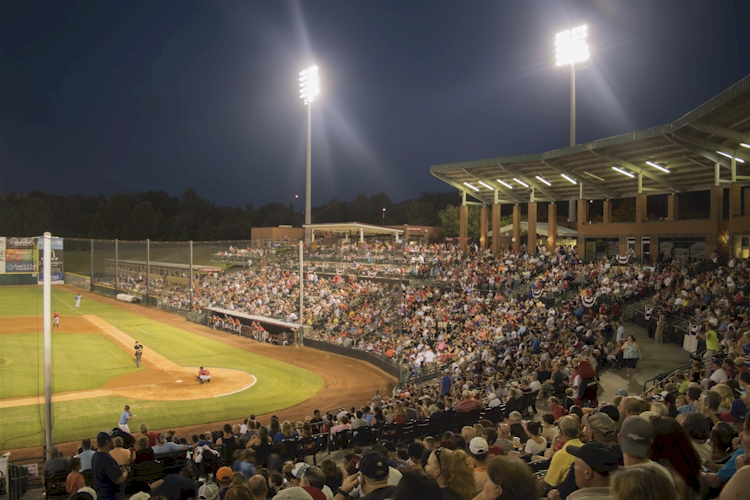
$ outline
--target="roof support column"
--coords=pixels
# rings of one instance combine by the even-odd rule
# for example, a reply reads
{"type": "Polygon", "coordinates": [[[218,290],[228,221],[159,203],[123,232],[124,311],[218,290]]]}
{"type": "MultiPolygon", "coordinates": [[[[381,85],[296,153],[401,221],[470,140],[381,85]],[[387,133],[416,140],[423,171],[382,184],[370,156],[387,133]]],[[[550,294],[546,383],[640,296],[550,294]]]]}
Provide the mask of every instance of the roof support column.
{"type": "Polygon", "coordinates": [[[578,199],[578,222],[579,226],[588,222],[588,211],[589,205],[587,201],[588,200],[578,199]]]}
{"type": "Polygon", "coordinates": [[[359,233],[359,239],[360,243],[363,243],[364,241],[364,233],[363,228],[360,228],[359,233]]]}
{"type": "Polygon", "coordinates": [[[460,247],[464,252],[468,252],[468,207],[466,204],[466,192],[462,190],[462,201],[461,205],[459,209],[459,241],[460,247]]]}
{"type": "Polygon", "coordinates": [[[548,206],[548,231],[547,246],[549,251],[553,252],[556,247],[557,225],[557,207],[555,202],[551,202],[548,206]]]}
{"type": "Polygon", "coordinates": [[[679,200],[678,196],[676,193],[668,196],[668,220],[672,221],[679,220],[678,202],[679,200]]]}
{"type": "Polygon", "coordinates": [[[729,218],[731,219],[737,217],[741,215],[741,194],[742,186],[737,182],[732,182],[729,187],[729,218]]]}
{"type": "Polygon", "coordinates": [[[576,199],[569,200],[568,218],[568,222],[576,222],[577,220],[577,210],[576,201],[576,199]]]}
{"type": "Polygon", "coordinates": [[[493,233],[492,240],[492,250],[493,254],[498,255],[500,252],[500,229],[501,209],[501,205],[496,202],[492,206],[492,213],[491,217],[492,233],[493,233]]]}
{"type": "Polygon", "coordinates": [[[527,241],[527,253],[533,254],[537,253],[537,202],[531,202],[528,204],[527,241]]]}
{"type": "Polygon", "coordinates": [[[715,186],[720,186],[721,181],[720,172],[720,163],[716,161],[715,166],[715,186]]]}
{"type": "Polygon", "coordinates": [[[647,220],[647,195],[643,193],[636,194],[636,224],[647,220]]]}
{"type": "Polygon", "coordinates": [[[488,218],[488,214],[487,207],[483,205],[480,209],[480,250],[484,251],[487,247],[488,218]]]}
{"type": "Polygon", "coordinates": [[[513,216],[512,245],[514,249],[518,249],[520,247],[521,229],[520,230],[521,214],[520,205],[516,204],[513,208],[513,216]]]}
{"type": "Polygon", "coordinates": [[[710,218],[711,226],[707,232],[712,234],[706,238],[706,251],[709,255],[716,250],[719,255],[725,258],[728,256],[728,248],[722,241],[723,211],[723,188],[720,186],[711,187],[710,194],[710,218]]]}
{"type": "Polygon", "coordinates": [[[612,201],[610,200],[604,200],[603,203],[603,223],[611,223],[612,221],[612,201]]]}
{"type": "Polygon", "coordinates": [[[311,242],[314,242],[315,240],[315,230],[313,229],[311,229],[311,242]]]}

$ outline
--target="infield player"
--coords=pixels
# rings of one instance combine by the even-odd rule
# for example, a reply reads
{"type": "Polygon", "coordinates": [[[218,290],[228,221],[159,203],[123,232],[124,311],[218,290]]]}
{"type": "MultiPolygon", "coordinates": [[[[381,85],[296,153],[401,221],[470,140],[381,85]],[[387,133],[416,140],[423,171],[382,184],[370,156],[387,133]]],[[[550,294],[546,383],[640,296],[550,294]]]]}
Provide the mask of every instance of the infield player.
{"type": "Polygon", "coordinates": [[[143,351],[143,347],[136,339],[134,348],[135,350],[135,354],[136,366],[140,368],[140,364],[143,351]]]}
{"type": "Polygon", "coordinates": [[[199,372],[199,373],[196,377],[200,382],[202,384],[205,382],[209,382],[209,384],[211,380],[211,376],[210,371],[201,366],[199,372]]]}
{"type": "Polygon", "coordinates": [[[75,307],[78,308],[80,307],[80,305],[82,297],[80,293],[78,294],[77,294],[75,298],[76,300],[75,307]]]}
{"type": "Polygon", "coordinates": [[[60,316],[59,312],[56,310],[55,309],[53,316],[53,327],[55,328],[59,328],[60,316]]]}
{"type": "Polygon", "coordinates": [[[128,422],[137,416],[131,413],[129,405],[125,405],[123,413],[121,415],[118,426],[121,431],[131,434],[128,426],[128,422]]]}

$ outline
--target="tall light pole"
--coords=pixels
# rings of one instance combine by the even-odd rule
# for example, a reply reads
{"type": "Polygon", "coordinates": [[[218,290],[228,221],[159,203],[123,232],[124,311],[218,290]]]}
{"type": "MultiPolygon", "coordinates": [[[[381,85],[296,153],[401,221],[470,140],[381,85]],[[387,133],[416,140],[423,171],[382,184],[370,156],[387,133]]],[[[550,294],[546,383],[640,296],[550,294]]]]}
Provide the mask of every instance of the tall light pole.
{"type": "Polygon", "coordinates": [[[556,65],[559,66],[569,65],[571,78],[570,127],[570,146],[576,145],[576,121],[575,116],[576,112],[575,97],[575,63],[586,61],[589,57],[589,49],[586,41],[587,37],[587,26],[583,25],[557,34],[555,43],[556,47],[556,65]]]}
{"type": "MultiPolygon", "coordinates": [[[[307,126],[307,147],[306,170],[306,187],[305,210],[305,225],[311,225],[311,113],[312,103],[314,99],[319,93],[318,66],[312,66],[300,73],[299,81],[300,83],[300,95],[308,109],[307,126]]],[[[312,231],[309,227],[305,229],[305,243],[309,243],[311,240],[312,231]]]]}

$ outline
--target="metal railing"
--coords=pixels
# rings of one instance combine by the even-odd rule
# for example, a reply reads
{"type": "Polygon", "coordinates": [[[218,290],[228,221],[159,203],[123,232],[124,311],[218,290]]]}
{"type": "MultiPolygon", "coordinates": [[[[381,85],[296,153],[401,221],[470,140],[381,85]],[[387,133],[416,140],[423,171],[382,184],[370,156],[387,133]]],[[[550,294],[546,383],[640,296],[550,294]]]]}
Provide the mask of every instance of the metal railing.
{"type": "Polygon", "coordinates": [[[9,500],[19,500],[29,489],[29,473],[26,467],[13,464],[8,464],[8,488],[9,500]]]}

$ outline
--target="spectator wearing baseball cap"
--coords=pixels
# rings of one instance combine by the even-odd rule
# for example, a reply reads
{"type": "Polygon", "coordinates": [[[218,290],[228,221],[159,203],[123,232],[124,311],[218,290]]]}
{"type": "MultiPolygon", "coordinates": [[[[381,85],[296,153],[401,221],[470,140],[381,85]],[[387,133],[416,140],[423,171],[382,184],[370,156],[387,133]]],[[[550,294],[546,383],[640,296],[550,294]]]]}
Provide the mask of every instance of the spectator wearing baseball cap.
{"type": "Polygon", "coordinates": [[[348,476],[344,481],[340,489],[336,492],[335,500],[346,500],[351,492],[359,485],[364,496],[359,498],[366,500],[374,500],[384,498],[388,498],[393,495],[395,487],[388,484],[389,469],[386,457],[380,452],[368,450],[362,456],[359,462],[359,473],[348,476]]]}
{"type": "Polygon", "coordinates": [[[593,500],[609,500],[609,474],[617,470],[618,466],[618,457],[613,448],[603,443],[592,441],[580,446],[569,446],[567,451],[575,457],[574,472],[576,485],[579,489],[570,494],[566,499],[570,500],[582,499],[593,500]]]}
{"type": "Polygon", "coordinates": [[[93,454],[91,459],[92,467],[93,488],[96,491],[98,500],[124,500],[125,492],[124,483],[127,478],[128,472],[123,466],[119,466],[113,457],[109,453],[113,448],[113,440],[109,433],[102,431],[97,436],[98,450],[93,454]]]}
{"type": "Polygon", "coordinates": [[[473,468],[477,492],[482,490],[487,479],[487,463],[489,447],[486,439],[479,437],[473,437],[469,444],[469,449],[471,457],[473,461],[473,468]]]}
{"type": "MultiPolygon", "coordinates": [[[[622,465],[623,459],[619,444],[617,444],[617,432],[616,425],[609,415],[598,410],[593,413],[585,415],[582,420],[584,427],[584,435],[587,442],[597,442],[605,445],[611,448],[613,453],[616,455],[618,464],[622,465]]],[[[567,498],[578,489],[576,474],[576,464],[574,460],[564,481],[557,486],[558,495],[553,498],[567,498]]],[[[608,405],[618,414],[617,409],[612,405],[608,405]]]]}
{"type": "Polygon", "coordinates": [[[313,497],[306,491],[302,488],[297,486],[281,489],[273,498],[277,500],[313,500],[313,497]]]}
{"type": "Polygon", "coordinates": [[[231,484],[234,473],[230,467],[224,466],[219,468],[217,472],[215,477],[219,485],[220,489],[219,496],[221,500],[223,500],[225,495],[231,484]]]}
{"type": "Polygon", "coordinates": [[[650,422],[638,416],[632,416],[625,419],[622,425],[619,435],[619,441],[623,455],[624,466],[629,467],[637,465],[645,465],[660,470],[669,481],[675,486],[675,482],[674,478],[668,469],[659,463],[650,460],[649,455],[650,450],[653,440],[653,427],[650,422]]]}
{"type": "Polygon", "coordinates": [[[737,399],[732,402],[730,409],[721,413],[720,417],[722,421],[734,423],[744,422],[746,417],[747,409],[746,405],[742,399],[737,399]]]}
{"type": "Polygon", "coordinates": [[[199,488],[198,495],[198,500],[216,500],[219,496],[219,486],[213,483],[206,483],[199,488]]]}
{"type": "Polygon", "coordinates": [[[291,472],[292,477],[290,483],[291,481],[292,486],[300,486],[300,482],[303,474],[310,465],[304,462],[297,462],[294,466],[291,472]]]}

